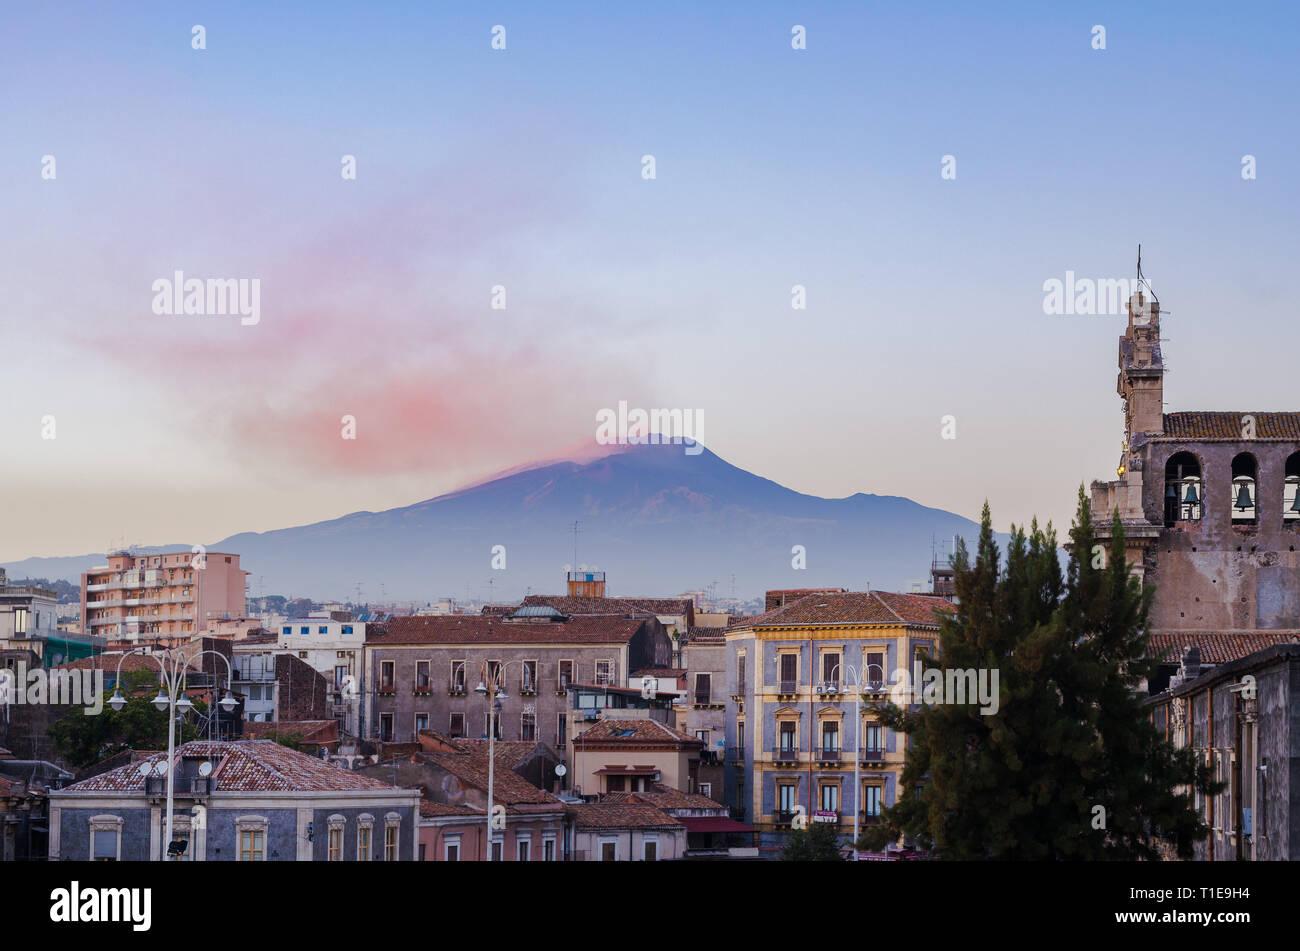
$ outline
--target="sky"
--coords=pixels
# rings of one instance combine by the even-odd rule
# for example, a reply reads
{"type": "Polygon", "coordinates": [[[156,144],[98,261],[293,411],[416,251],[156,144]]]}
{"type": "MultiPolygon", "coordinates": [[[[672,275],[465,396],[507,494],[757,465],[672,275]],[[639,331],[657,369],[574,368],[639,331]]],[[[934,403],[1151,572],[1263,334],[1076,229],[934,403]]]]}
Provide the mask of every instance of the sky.
{"type": "Polygon", "coordinates": [[[1291,46],[1300,14],[1288,4],[617,4],[251,3],[22,6],[6,12],[0,35],[0,354],[5,356],[0,438],[0,560],[88,553],[126,544],[200,543],[427,499],[494,472],[590,446],[602,408],[690,408],[704,417],[702,442],[728,461],[802,492],[835,498],[861,492],[903,496],[976,519],[986,498],[998,529],[1035,517],[1067,526],[1079,485],[1115,472],[1123,412],[1114,388],[1121,316],[1046,315],[1044,281],[1131,278],[1137,254],[1164,307],[1167,410],[1300,410],[1294,379],[1298,84],[1291,46]],[[174,275],[259,280],[260,319],[154,313],[154,283],[174,275]],[[806,308],[792,308],[793,286],[805,288],[806,308]]]}

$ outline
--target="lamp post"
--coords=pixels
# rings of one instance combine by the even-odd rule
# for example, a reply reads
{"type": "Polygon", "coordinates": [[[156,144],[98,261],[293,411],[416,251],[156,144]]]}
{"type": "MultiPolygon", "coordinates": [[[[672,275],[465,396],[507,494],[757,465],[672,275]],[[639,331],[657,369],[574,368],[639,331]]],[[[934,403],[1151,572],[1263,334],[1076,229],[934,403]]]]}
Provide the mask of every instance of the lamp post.
{"type": "MultiPolygon", "coordinates": [[[[863,725],[861,719],[861,705],[863,685],[867,680],[871,668],[876,668],[880,670],[882,686],[884,681],[884,670],[880,665],[872,664],[865,665],[860,669],[849,664],[842,667],[853,676],[855,700],[854,798],[855,810],[853,847],[854,861],[857,861],[858,843],[860,836],[860,821],[862,813],[860,773],[861,759],[861,745],[863,725]]],[[[841,665],[836,665],[832,671],[833,675],[840,670],[841,665]]]]}
{"type": "MultiPolygon", "coordinates": [[[[177,711],[184,713],[192,709],[193,703],[184,695],[185,679],[188,666],[186,655],[179,651],[148,652],[138,648],[122,654],[118,662],[114,694],[108,703],[114,710],[120,712],[126,704],[126,699],[121,690],[121,665],[128,653],[141,653],[157,662],[160,670],[159,692],[152,702],[159,711],[168,710],[167,790],[165,828],[165,840],[169,846],[173,837],[174,772],[173,763],[175,752],[175,724],[177,711]]],[[[237,704],[228,690],[220,705],[229,712],[237,704]]],[[[210,650],[201,653],[217,653],[210,650]]]]}
{"type": "MultiPolygon", "coordinates": [[[[495,734],[502,701],[509,698],[501,686],[506,667],[513,663],[518,663],[522,666],[522,661],[497,662],[495,669],[486,661],[481,664],[481,679],[474,691],[487,699],[487,717],[489,748],[489,767],[487,813],[488,835],[487,839],[488,861],[493,861],[492,833],[494,798],[495,734]]],[[[503,852],[504,850],[504,826],[503,828],[503,852]]]]}

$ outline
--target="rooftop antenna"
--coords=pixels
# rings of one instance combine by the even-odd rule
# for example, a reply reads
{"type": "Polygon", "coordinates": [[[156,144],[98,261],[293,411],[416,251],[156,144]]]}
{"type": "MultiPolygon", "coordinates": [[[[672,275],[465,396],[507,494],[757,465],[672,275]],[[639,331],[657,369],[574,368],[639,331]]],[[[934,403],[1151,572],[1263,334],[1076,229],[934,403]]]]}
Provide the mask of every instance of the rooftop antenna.
{"type": "Polygon", "coordinates": [[[1158,297],[1155,293],[1150,284],[1143,274],[1141,263],[1141,244],[1138,245],[1137,268],[1137,278],[1136,282],[1139,288],[1145,286],[1155,301],[1159,303],[1158,297]]]}
{"type": "Polygon", "coordinates": [[[576,520],[573,523],[572,529],[574,537],[574,552],[573,563],[574,569],[576,572],[578,565],[577,553],[578,551],[578,542],[577,537],[580,531],[580,522],[576,520]]]}

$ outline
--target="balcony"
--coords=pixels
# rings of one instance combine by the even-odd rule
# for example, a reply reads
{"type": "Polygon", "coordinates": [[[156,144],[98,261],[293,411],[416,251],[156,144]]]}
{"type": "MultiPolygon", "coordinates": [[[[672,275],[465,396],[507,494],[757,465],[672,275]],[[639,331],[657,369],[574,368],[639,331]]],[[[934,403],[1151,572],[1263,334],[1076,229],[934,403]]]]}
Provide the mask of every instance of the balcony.
{"type": "Polygon", "coordinates": [[[798,689],[798,681],[794,680],[782,680],[778,682],[778,694],[783,695],[793,695],[797,693],[798,689]]]}
{"type": "Polygon", "coordinates": [[[520,694],[524,696],[535,696],[537,692],[535,679],[525,678],[520,682],[520,694]]]}
{"type": "Polygon", "coordinates": [[[836,680],[834,681],[826,681],[816,687],[816,693],[820,695],[834,696],[839,695],[843,692],[840,682],[836,680]]]}
{"type": "Polygon", "coordinates": [[[817,750],[816,755],[816,759],[820,762],[839,762],[841,758],[841,750],[837,748],[824,747],[817,750]]]}
{"type": "Polygon", "coordinates": [[[448,687],[448,696],[464,696],[466,692],[466,688],[464,683],[452,682],[448,687]]]}
{"type": "Polygon", "coordinates": [[[388,684],[381,684],[377,689],[377,694],[383,696],[393,696],[395,693],[395,686],[390,683],[388,684]]]}
{"type": "Polygon", "coordinates": [[[790,826],[796,813],[792,811],[781,811],[779,810],[772,813],[772,822],[778,826],[790,826]]]}
{"type": "Polygon", "coordinates": [[[780,762],[794,762],[798,760],[799,754],[799,750],[797,746],[778,746],[772,750],[772,756],[775,761],[780,762]]]}
{"type": "Polygon", "coordinates": [[[860,761],[865,762],[883,762],[885,758],[885,749],[877,747],[863,748],[860,752],[860,761]]]}
{"type": "Polygon", "coordinates": [[[743,764],[745,756],[745,749],[742,747],[731,747],[726,749],[726,761],[738,764],[743,764]]]}
{"type": "Polygon", "coordinates": [[[431,695],[432,691],[431,685],[427,682],[422,684],[417,682],[412,689],[415,696],[427,696],[431,695]]]}

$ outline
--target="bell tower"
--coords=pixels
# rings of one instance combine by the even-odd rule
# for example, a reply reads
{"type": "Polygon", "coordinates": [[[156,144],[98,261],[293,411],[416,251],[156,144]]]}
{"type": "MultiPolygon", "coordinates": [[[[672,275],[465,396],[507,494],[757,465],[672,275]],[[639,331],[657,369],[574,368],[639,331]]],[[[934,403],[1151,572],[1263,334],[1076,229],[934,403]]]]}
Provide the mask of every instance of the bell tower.
{"type": "Polygon", "coordinates": [[[1134,292],[1128,302],[1128,325],[1125,333],[1119,340],[1117,391],[1124,401],[1125,421],[1125,445],[1131,448],[1135,434],[1163,432],[1163,379],[1164,369],[1160,346],[1160,304],[1142,273],[1139,246],[1138,274],[1134,292]]]}

